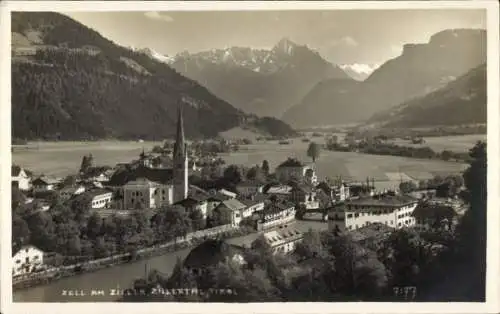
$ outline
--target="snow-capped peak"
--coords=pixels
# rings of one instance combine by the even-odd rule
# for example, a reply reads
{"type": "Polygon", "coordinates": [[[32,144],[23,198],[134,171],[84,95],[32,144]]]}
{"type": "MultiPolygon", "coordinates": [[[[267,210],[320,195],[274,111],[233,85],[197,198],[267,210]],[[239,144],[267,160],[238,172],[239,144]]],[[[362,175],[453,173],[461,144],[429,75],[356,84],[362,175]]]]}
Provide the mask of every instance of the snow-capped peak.
{"type": "Polygon", "coordinates": [[[174,58],[166,55],[161,54],[150,48],[144,48],[142,49],[136,50],[146,54],[152,58],[157,60],[158,61],[169,64],[173,62],[174,60],[174,58]]]}
{"type": "Polygon", "coordinates": [[[380,65],[376,64],[370,64],[355,63],[351,64],[343,64],[339,65],[342,70],[348,74],[348,75],[357,80],[363,80],[367,78],[371,73],[377,69],[380,65]]]}

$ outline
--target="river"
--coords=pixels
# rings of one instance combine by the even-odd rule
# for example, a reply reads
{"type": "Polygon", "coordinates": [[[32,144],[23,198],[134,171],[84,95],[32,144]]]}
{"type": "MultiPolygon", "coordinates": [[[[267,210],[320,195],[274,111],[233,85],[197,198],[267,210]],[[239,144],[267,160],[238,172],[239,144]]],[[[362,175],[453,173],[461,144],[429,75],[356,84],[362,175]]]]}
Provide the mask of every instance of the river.
{"type": "MultiPolygon", "coordinates": [[[[111,302],[116,301],[122,297],[113,294],[111,290],[130,288],[134,280],[139,278],[143,278],[146,271],[155,269],[164,274],[171,274],[176,262],[177,258],[184,259],[189,253],[191,249],[188,248],[147,259],[103,269],[93,272],[74,276],[55,281],[49,284],[15,291],[13,297],[13,302],[111,302]],[[78,296],[69,296],[69,291],[77,292],[78,296]],[[102,295],[91,295],[92,292],[103,291],[102,295]],[[84,295],[80,295],[82,291],[84,295]]],[[[328,227],[326,223],[315,221],[298,221],[292,224],[298,229],[305,232],[311,228],[318,230],[324,230],[328,227]]],[[[255,238],[255,234],[235,238],[231,241],[243,240],[248,237],[255,238]]]]}

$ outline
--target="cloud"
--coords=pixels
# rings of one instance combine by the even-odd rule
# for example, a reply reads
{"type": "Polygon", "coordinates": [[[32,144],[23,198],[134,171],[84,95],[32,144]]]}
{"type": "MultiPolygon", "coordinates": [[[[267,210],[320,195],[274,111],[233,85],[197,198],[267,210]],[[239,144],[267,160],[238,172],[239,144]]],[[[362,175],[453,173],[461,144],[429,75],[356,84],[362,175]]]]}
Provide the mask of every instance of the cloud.
{"type": "Polygon", "coordinates": [[[143,14],[148,18],[155,20],[167,22],[173,22],[174,20],[172,17],[166,14],[158,12],[159,11],[150,11],[143,14]]]}
{"type": "Polygon", "coordinates": [[[343,38],[333,40],[331,43],[333,46],[337,46],[341,45],[344,46],[355,47],[359,45],[359,43],[353,38],[349,36],[348,36],[341,37],[343,38]]]}

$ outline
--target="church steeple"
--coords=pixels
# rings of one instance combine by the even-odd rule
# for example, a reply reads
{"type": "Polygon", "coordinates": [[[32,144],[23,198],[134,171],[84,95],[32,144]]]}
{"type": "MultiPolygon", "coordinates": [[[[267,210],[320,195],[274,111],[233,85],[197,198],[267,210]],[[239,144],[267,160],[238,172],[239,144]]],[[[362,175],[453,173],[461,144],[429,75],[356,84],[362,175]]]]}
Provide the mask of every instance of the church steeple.
{"type": "Polygon", "coordinates": [[[174,158],[176,157],[180,157],[185,155],[185,142],[184,133],[183,120],[182,109],[180,105],[179,104],[178,111],[177,126],[176,137],[173,154],[174,158]]]}
{"type": "Polygon", "coordinates": [[[177,127],[176,138],[173,151],[173,190],[174,202],[182,200],[186,198],[188,194],[188,172],[188,159],[186,146],[184,135],[183,118],[181,106],[179,106],[178,111],[177,127]]]}

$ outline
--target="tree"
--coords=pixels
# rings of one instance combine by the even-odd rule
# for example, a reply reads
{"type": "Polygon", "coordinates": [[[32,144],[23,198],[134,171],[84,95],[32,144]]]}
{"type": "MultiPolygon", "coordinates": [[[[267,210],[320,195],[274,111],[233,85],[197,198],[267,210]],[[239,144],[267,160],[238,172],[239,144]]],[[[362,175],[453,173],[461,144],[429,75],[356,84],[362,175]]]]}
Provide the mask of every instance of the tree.
{"type": "Polygon", "coordinates": [[[87,173],[89,169],[93,167],[93,158],[92,154],[87,154],[89,155],[83,156],[80,168],[80,173],[85,174],[87,173]]]}
{"type": "Polygon", "coordinates": [[[303,260],[319,257],[324,257],[325,253],[326,253],[323,247],[323,244],[319,233],[311,229],[305,233],[302,241],[296,245],[295,253],[303,260]]]}
{"type": "Polygon", "coordinates": [[[453,152],[452,152],[448,150],[443,150],[440,155],[441,159],[447,161],[451,159],[453,155],[453,152]]]}
{"type": "Polygon", "coordinates": [[[255,180],[261,182],[263,182],[264,181],[266,176],[264,171],[257,165],[248,170],[247,175],[248,176],[246,176],[248,180],[255,180]]]}
{"type": "Polygon", "coordinates": [[[28,244],[30,240],[30,231],[28,225],[24,219],[17,214],[13,214],[12,219],[12,250],[14,254],[18,250],[24,245],[28,244]]]}
{"type": "Polygon", "coordinates": [[[223,177],[228,181],[231,183],[236,184],[240,182],[241,182],[242,178],[243,178],[241,168],[236,165],[230,165],[224,170],[224,174],[223,177]]]}
{"type": "Polygon", "coordinates": [[[205,228],[206,226],[206,222],[201,211],[198,209],[193,209],[189,214],[189,218],[191,219],[191,223],[194,231],[201,230],[205,228]]]}
{"type": "Polygon", "coordinates": [[[270,170],[269,162],[266,160],[265,159],[262,163],[262,167],[260,168],[265,172],[263,173],[267,176],[268,174],[269,176],[270,170]]]}
{"type": "Polygon", "coordinates": [[[307,156],[311,158],[312,158],[313,162],[315,162],[318,157],[319,159],[320,151],[320,147],[317,143],[313,142],[312,141],[309,145],[307,152],[307,156]]]}
{"type": "Polygon", "coordinates": [[[413,181],[404,181],[399,184],[399,188],[401,192],[406,194],[414,191],[418,188],[416,183],[413,181]]]}

